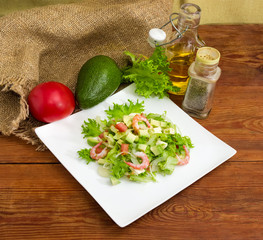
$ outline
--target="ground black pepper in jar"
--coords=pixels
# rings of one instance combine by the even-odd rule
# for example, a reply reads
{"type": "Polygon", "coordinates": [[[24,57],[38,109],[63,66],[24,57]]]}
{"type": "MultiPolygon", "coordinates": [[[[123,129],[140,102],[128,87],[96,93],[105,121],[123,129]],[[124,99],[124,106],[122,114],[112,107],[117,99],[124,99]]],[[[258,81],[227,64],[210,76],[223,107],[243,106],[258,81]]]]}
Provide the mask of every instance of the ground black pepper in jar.
{"type": "Polygon", "coordinates": [[[190,65],[188,72],[190,78],[189,82],[182,105],[183,110],[191,116],[203,119],[207,117],[211,111],[214,92],[217,80],[218,80],[221,74],[221,70],[218,66],[220,55],[219,51],[214,48],[208,47],[201,47],[197,52],[195,61],[190,65]]]}

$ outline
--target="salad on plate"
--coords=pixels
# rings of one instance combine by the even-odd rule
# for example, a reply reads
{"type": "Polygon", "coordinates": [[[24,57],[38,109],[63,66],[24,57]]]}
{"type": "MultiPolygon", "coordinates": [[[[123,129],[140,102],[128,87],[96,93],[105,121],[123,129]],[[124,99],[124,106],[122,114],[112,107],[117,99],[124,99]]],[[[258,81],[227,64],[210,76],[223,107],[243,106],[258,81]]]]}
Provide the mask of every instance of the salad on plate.
{"type": "Polygon", "coordinates": [[[188,164],[190,157],[190,149],[194,147],[190,138],[186,136],[181,135],[176,125],[167,119],[165,111],[163,114],[149,113],[144,113],[144,103],[137,101],[135,103],[128,99],[128,103],[122,104],[114,104],[113,107],[106,110],[107,118],[103,120],[99,117],[85,121],[82,126],[82,133],[88,144],[92,148],[85,148],[78,151],[79,157],[87,162],[96,161],[99,165],[99,172],[101,176],[109,177],[113,185],[120,183],[120,178],[126,178],[131,181],[142,182],[156,181],[156,174],[168,175],[172,174],[177,166],[188,164]]]}

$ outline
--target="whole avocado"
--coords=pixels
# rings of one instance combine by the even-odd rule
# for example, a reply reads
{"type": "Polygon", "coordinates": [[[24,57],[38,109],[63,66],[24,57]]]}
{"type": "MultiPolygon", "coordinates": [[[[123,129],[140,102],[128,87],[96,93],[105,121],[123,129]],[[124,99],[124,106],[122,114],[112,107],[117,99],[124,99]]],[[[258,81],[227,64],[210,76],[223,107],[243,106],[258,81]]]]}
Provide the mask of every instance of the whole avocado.
{"type": "Polygon", "coordinates": [[[122,78],[122,73],[115,61],[111,58],[107,56],[102,55],[98,55],[88,60],[88,61],[84,64],[80,70],[78,77],[75,94],[77,102],[80,108],[83,109],[91,108],[104,100],[114,92],[119,86],[121,82],[122,78]]]}

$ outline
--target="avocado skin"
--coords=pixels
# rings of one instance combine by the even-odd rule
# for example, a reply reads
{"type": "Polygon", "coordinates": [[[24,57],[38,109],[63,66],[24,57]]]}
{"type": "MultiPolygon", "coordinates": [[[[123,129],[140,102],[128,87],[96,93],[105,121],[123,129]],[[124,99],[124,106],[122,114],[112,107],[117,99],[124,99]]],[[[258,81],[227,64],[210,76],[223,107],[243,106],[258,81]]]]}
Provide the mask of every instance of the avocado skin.
{"type": "Polygon", "coordinates": [[[85,109],[90,108],[96,105],[104,100],[114,92],[119,86],[121,82],[122,78],[122,73],[114,60],[107,56],[102,55],[98,55],[90,59],[84,64],[80,70],[76,86],[75,96],[78,104],[81,109],[85,109]]]}

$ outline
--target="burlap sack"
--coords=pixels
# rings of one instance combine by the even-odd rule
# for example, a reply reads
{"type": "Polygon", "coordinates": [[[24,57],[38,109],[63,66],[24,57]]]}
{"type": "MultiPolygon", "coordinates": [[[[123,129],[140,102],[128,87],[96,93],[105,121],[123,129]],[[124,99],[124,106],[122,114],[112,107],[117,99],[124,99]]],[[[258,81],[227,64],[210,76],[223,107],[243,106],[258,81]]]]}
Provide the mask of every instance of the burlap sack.
{"type": "Polygon", "coordinates": [[[39,83],[49,81],[57,81],[65,84],[74,92],[78,73],[82,65],[91,57],[101,54],[109,56],[116,60],[121,68],[125,63],[125,57],[123,53],[126,50],[136,53],[141,53],[147,56],[152,51],[147,42],[148,31],[152,28],[162,26],[167,20],[172,8],[172,2],[168,0],[92,0],[82,3],[50,6],[14,13],[0,18],[0,132],[5,135],[13,134],[38,147],[39,151],[44,148],[34,132],[34,128],[43,124],[35,120],[29,113],[27,102],[27,97],[31,89],[39,83]]]}

